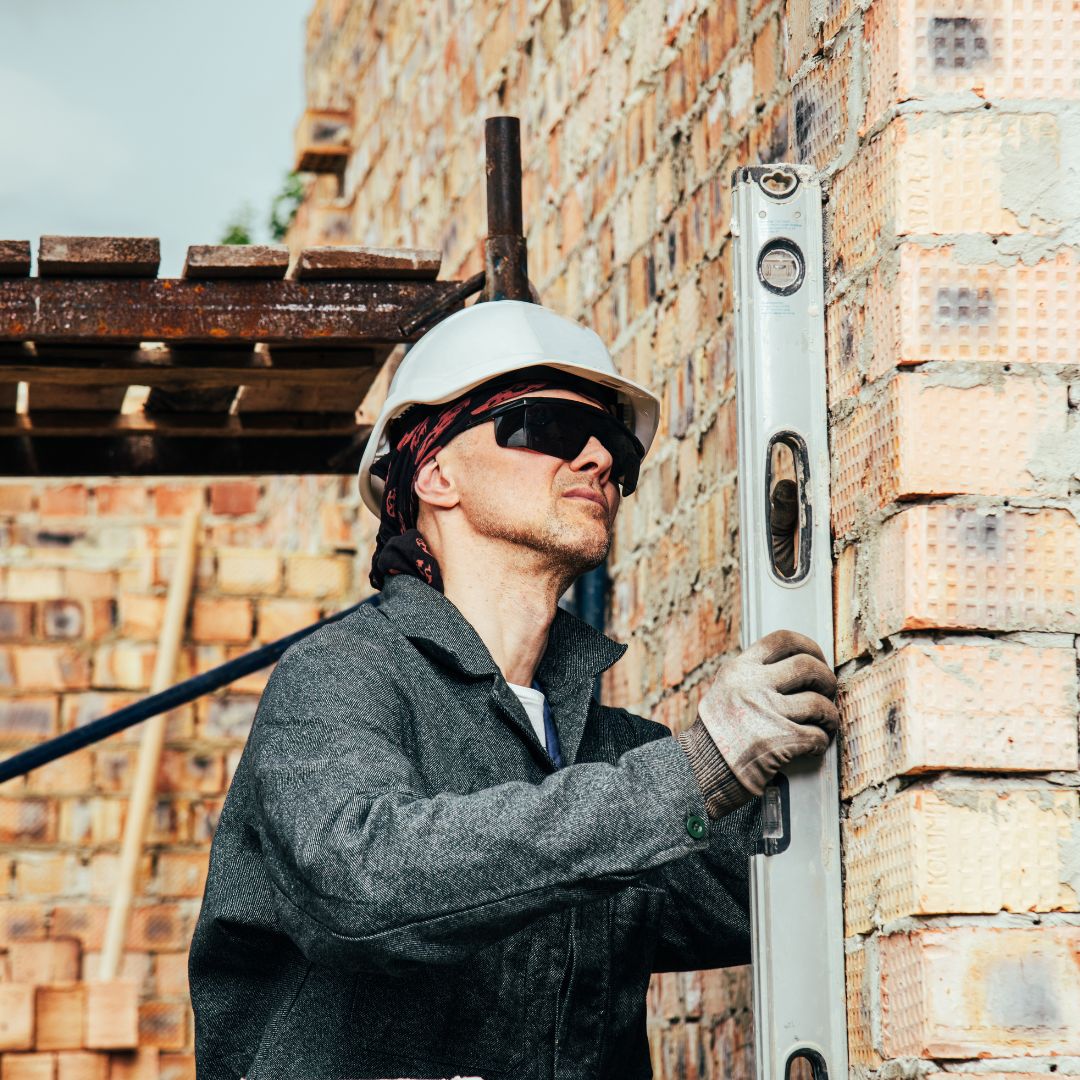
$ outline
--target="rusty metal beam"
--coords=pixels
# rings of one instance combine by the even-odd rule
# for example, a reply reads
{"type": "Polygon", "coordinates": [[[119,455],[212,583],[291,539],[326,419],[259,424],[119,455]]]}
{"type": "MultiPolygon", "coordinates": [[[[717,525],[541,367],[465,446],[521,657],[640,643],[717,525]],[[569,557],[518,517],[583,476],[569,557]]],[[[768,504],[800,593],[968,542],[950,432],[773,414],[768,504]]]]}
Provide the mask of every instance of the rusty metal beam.
{"type": "Polygon", "coordinates": [[[484,300],[516,299],[528,301],[530,297],[528,278],[526,245],[523,233],[520,137],[520,123],[518,117],[502,116],[486,119],[485,126],[488,231],[485,243],[485,276],[484,300]]]}
{"type": "Polygon", "coordinates": [[[456,293],[460,284],[452,281],[299,281],[149,279],[86,279],[0,278],[0,342],[124,344],[147,341],[173,343],[235,345],[259,342],[351,346],[390,344],[416,340],[417,332],[405,332],[421,309],[438,306],[456,293]]]}

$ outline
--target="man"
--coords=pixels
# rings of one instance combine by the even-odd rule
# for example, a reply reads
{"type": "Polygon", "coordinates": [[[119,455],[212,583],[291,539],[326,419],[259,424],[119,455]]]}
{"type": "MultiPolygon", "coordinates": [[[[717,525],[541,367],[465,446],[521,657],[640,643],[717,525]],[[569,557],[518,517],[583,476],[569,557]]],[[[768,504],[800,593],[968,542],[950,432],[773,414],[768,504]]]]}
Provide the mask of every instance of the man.
{"type": "Polygon", "coordinates": [[[381,601],[311,635],[286,653],[271,676],[221,815],[189,963],[199,1080],[481,1076],[486,1080],[632,1080],[651,1076],[644,1001],[651,973],[741,964],[749,960],[747,861],[758,835],[758,795],[775,771],[801,752],[823,753],[836,724],[835,679],[812,641],[788,633],[772,634],[720,668],[690,729],[674,739],[666,727],[592,698],[593,680],[627,649],[557,605],[576,576],[602,563],[622,497],[631,493],[657,425],[656,398],[618,373],[597,335],[536,305],[499,300],[456,313],[424,336],[399,367],[359,468],[362,496],[381,521],[371,575],[381,601]]]}

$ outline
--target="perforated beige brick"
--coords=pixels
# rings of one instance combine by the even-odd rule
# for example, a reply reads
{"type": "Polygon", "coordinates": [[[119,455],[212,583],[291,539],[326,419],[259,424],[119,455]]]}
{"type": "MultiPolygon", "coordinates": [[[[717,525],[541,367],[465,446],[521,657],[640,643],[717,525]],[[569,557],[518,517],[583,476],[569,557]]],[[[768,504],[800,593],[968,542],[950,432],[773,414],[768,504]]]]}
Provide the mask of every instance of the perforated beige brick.
{"type": "Polygon", "coordinates": [[[843,145],[849,124],[849,100],[852,54],[852,39],[848,38],[841,48],[822,58],[793,89],[789,99],[789,130],[794,136],[793,146],[799,161],[813,164],[820,170],[833,161],[843,145]]]}
{"type": "Polygon", "coordinates": [[[894,103],[934,95],[973,91],[989,99],[1012,98],[1042,98],[1073,99],[1080,97],[1080,9],[1059,0],[886,0],[872,5],[864,22],[868,56],[868,97],[865,122],[872,125],[894,103]]]}
{"type": "Polygon", "coordinates": [[[1077,792],[1051,790],[999,792],[958,788],[955,792],[908,791],[898,794],[862,818],[844,823],[846,932],[861,933],[904,916],[954,913],[975,914],[1001,911],[1074,911],[1080,909],[1076,890],[1066,882],[1069,845],[1078,821],[1077,792]]]}
{"type": "Polygon", "coordinates": [[[888,936],[880,939],[882,1022],[882,1049],[886,1058],[906,1056],[952,1059],[1050,1054],[1073,1054],[1080,1050],[1080,981],[1076,977],[1076,955],[1080,947],[1080,927],[1041,927],[1027,929],[964,927],[888,936]]]}
{"type": "Polygon", "coordinates": [[[1075,654],[1072,648],[1042,648],[1002,642],[984,645],[912,643],[843,679],[840,689],[841,731],[841,789],[845,798],[888,777],[938,769],[1018,772],[1075,769],[1077,765],[1076,719],[1077,676],[1075,654]]]}
{"type": "Polygon", "coordinates": [[[879,242],[884,234],[892,235],[897,181],[897,147],[904,137],[903,122],[896,120],[858,151],[853,160],[834,176],[831,187],[830,207],[844,207],[843,213],[830,212],[827,219],[830,236],[829,250],[831,272],[837,279],[849,274],[879,252],[879,242]]]}
{"type": "Polygon", "coordinates": [[[1046,233],[1056,231],[1055,214],[1029,214],[1027,201],[1017,198],[1014,189],[1016,161],[1023,159],[1026,168],[1046,179],[1055,176],[1060,166],[1060,137],[1056,117],[1042,114],[1000,116],[979,109],[974,113],[921,116],[901,122],[895,162],[895,230],[898,235],[957,233],[1011,234],[1021,232],[1046,233]]]}
{"type": "Polygon", "coordinates": [[[845,974],[849,1064],[854,1065],[867,1065],[875,1067],[882,1061],[873,1044],[872,1016],[874,1011],[871,996],[871,985],[867,974],[868,960],[867,948],[863,947],[847,953],[845,957],[845,974]]]}
{"type": "Polygon", "coordinates": [[[1080,259],[1070,250],[1061,250],[1052,257],[1029,265],[972,264],[960,262],[953,247],[926,249],[907,244],[901,248],[899,276],[889,290],[879,288],[870,302],[890,304],[896,311],[897,333],[894,350],[883,350],[870,367],[871,380],[891,366],[938,361],[985,361],[999,363],[1075,363],[1080,349],[1080,308],[1075,299],[1080,291],[1080,259]]]}
{"type": "MultiPolygon", "coordinates": [[[[962,494],[1020,496],[1036,493],[1039,451],[1065,437],[1068,409],[1067,386],[1016,379],[1005,385],[957,387],[941,384],[937,377],[908,372],[895,376],[880,394],[858,406],[848,418],[834,426],[831,435],[832,467],[831,505],[834,536],[845,536],[859,517],[870,515],[891,501],[916,495],[962,494]]],[[[1045,494],[1068,494],[1061,483],[1062,490],[1050,489],[1045,494]]]]}
{"type": "Polygon", "coordinates": [[[879,638],[898,631],[928,628],[1056,631],[1075,632],[1080,628],[1080,523],[1066,510],[1048,509],[1032,511],[965,508],[949,505],[925,505],[907,510],[886,522],[870,550],[859,554],[870,559],[868,580],[872,580],[875,611],[870,614],[868,635],[879,638]]]}

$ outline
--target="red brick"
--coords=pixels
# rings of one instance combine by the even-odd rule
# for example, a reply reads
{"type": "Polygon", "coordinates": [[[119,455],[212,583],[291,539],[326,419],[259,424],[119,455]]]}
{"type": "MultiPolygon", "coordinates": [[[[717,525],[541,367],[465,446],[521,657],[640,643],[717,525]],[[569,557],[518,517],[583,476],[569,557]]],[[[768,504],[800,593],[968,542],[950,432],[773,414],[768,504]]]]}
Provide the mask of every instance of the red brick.
{"type": "Polygon", "coordinates": [[[157,1047],[141,1047],[131,1052],[113,1053],[109,1055],[110,1068],[108,1080],[159,1080],[159,1072],[160,1052],[157,1047]]]}
{"type": "Polygon", "coordinates": [[[72,690],[85,689],[89,684],[89,664],[86,655],[69,647],[49,645],[21,645],[12,647],[11,652],[15,678],[20,688],[30,690],[72,690]]]}
{"type": "Polygon", "coordinates": [[[91,570],[74,567],[70,567],[64,570],[64,583],[66,595],[79,600],[111,599],[115,591],[116,583],[116,575],[113,571],[91,570]]]}
{"type": "Polygon", "coordinates": [[[86,627],[86,621],[83,606],[74,600],[52,600],[44,602],[41,606],[42,610],[41,625],[44,637],[56,639],[74,639],[82,636],[86,627]]]}
{"type": "Polygon", "coordinates": [[[108,1058],[106,1054],[87,1051],[64,1051],[56,1054],[57,1064],[56,1080],[108,1080],[108,1058]]]}
{"type": "Polygon", "coordinates": [[[15,568],[8,574],[5,600],[34,600],[59,599],[63,597],[63,574],[59,568],[40,566],[20,566],[15,568]]]}
{"type": "Polygon", "coordinates": [[[80,1048],[82,1044],[85,1003],[85,987],[77,984],[66,986],[38,986],[36,992],[35,1047],[40,1050],[68,1050],[80,1048]]]}
{"type": "Polygon", "coordinates": [[[0,843],[50,843],[56,840],[56,811],[55,802],[46,799],[17,798],[13,799],[0,799],[0,843]]]}
{"type": "Polygon", "coordinates": [[[273,594],[279,590],[282,577],[281,558],[277,551],[270,549],[228,547],[220,549],[217,558],[217,575],[218,587],[222,592],[244,594],[273,594]]]}
{"type": "MultiPolygon", "coordinates": [[[[0,1051],[29,1050],[34,1048],[34,1009],[35,993],[33,985],[10,982],[0,982],[0,1051]]],[[[5,1054],[5,1061],[13,1055],[5,1054]]]]}
{"type": "Polygon", "coordinates": [[[200,794],[217,794],[222,792],[224,787],[223,754],[201,750],[166,749],[163,753],[158,773],[157,790],[162,793],[177,792],[200,794]]]}
{"type": "Polygon", "coordinates": [[[8,947],[9,970],[12,981],[19,983],[40,984],[79,981],[81,956],[79,942],[74,939],[57,939],[52,941],[29,942],[11,942],[8,947]]]}
{"type": "Polygon", "coordinates": [[[297,554],[286,557],[286,592],[293,596],[333,599],[337,602],[344,602],[347,597],[351,583],[351,559],[343,556],[323,556],[297,554]]]}
{"type": "Polygon", "coordinates": [[[149,906],[139,907],[132,911],[128,934],[128,943],[131,948],[153,951],[183,948],[189,946],[193,925],[179,904],[156,903],[149,906]]]}
{"type": "Polygon", "coordinates": [[[154,503],[155,513],[160,517],[178,517],[190,509],[201,509],[205,503],[206,492],[202,486],[177,485],[165,485],[154,489],[154,503]]]}
{"type": "Polygon", "coordinates": [[[87,982],[85,1044],[88,1049],[134,1049],[138,1044],[138,985],[132,980],[123,979],[106,982],[87,982]]]}
{"type": "Polygon", "coordinates": [[[172,997],[187,996],[189,992],[188,969],[188,951],[179,952],[159,952],[154,955],[155,974],[154,995],[167,998],[172,997]]]}
{"type": "Polygon", "coordinates": [[[0,907],[0,946],[6,947],[16,941],[37,941],[46,939],[44,908],[40,905],[28,903],[2,903],[0,907]]]}
{"type": "Polygon", "coordinates": [[[56,1054],[43,1052],[42,1053],[4,1054],[0,1063],[0,1080],[54,1080],[56,1072],[56,1054]]]}
{"type": "Polygon", "coordinates": [[[13,514],[26,513],[33,510],[36,490],[33,485],[4,482],[0,482],[0,514],[13,514]]]}
{"type": "Polygon", "coordinates": [[[33,630],[35,605],[28,602],[0,601],[0,640],[14,640],[32,636],[33,630]]]}
{"type": "Polygon", "coordinates": [[[203,894],[208,870],[208,853],[162,852],[158,858],[156,881],[156,895],[163,899],[188,897],[201,898],[203,894]]]}
{"type": "Polygon", "coordinates": [[[160,1057],[160,1080],[196,1080],[195,1058],[193,1053],[163,1053],[160,1057]]]}
{"type": "Polygon", "coordinates": [[[41,492],[39,506],[40,516],[84,516],[88,511],[88,494],[85,485],[74,484],[61,487],[48,488],[41,492]]]}
{"type": "Polygon", "coordinates": [[[237,598],[209,598],[197,597],[193,604],[191,639],[196,642],[247,642],[252,638],[253,622],[253,607],[250,600],[237,598]]]}
{"type": "Polygon", "coordinates": [[[124,637],[150,641],[157,641],[160,635],[166,600],[164,596],[123,594],[119,597],[118,610],[119,631],[124,637]]]}
{"type": "Polygon", "coordinates": [[[210,506],[212,514],[235,516],[251,514],[257,510],[261,491],[260,485],[254,481],[216,482],[210,486],[210,506]]]}
{"type": "Polygon", "coordinates": [[[257,601],[257,634],[259,642],[271,642],[314,623],[322,616],[318,603],[295,599],[268,599],[257,601]]]}
{"type": "Polygon", "coordinates": [[[187,1044],[187,1018],[189,1007],[187,1003],[158,1002],[147,1002],[139,1006],[139,1047],[153,1046],[163,1050],[184,1050],[187,1044]]]}
{"type": "Polygon", "coordinates": [[[56,697],[27,697],[0,699],[0,743],[29,742],[40,742],[57,733],[58,701],[56,697]]]}
{"type": "Polygon", "coordinates": [[[146,487],[133,482],[128,484],[101,485],[94,490],[97,513],[101,515],[146,516],[149,501],[146,487]]]}
{"type": "Polygon", "coordinates": [[[102,947],[108,908],[104,906],[98,906],[83,904],[65,904],[53,907],[50,933],[52,937],[74,938],[78,939],[84,952],[102,947]]]}

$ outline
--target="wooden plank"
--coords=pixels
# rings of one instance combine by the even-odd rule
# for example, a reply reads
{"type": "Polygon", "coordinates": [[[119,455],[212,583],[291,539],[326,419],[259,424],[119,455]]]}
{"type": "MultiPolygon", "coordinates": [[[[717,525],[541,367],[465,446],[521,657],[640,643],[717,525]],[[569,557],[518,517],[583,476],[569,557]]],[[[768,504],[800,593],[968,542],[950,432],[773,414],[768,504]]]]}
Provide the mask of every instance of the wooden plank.
{"type": "Polygon", "coordinates": [[[30,241],[0,240],[0,276],[24,277],[29,274],[31,263],[31,256],[30,241]]]}
{"type": "Polygon", "coordinates": [[[43,411],[70,410],[115,413],[121,408],[126,391],[126,385],[90,384],[75,385],[55,384],[40,384],[34,381],[28,388],[28,408],[33,412],[43,411]]]}
{"type": "Polygon", "coordinates": [[[433,280],[437,277],[441,263],[441,254],[434,250],[394,248],[374,248],[346,245],[309,247],[303,249],[291,276],[297,280],[373,280],[433,280]]]}
{"type": "Polygon", "coordinates": [[[99,276],[120,277],[155,277],[160,263],[160,243],[157,238],[137,237],[76,237],[48,235],[41,237],[38,252],[38,272],[41,277],[99,276]]]}
{"type": "MultiPolygon", "coordinates": [[[[304,363],[306,350],[277,347],[269,353],[280,375],[276,382],[265,382],[258,386],[246,384],[238,402],[238,411],[243,415],[260,412],[291,411],[302,413],[355,413],[381,369],[381,362],[358,369],[333,371],[320,380],[308,380],[302,383],[293,381],[289,378],[292,371],[300,370],[293,365],[304,363]]],[[[377,350],[380,361],[389,355],[389,350],[377,350]]],[[[324,356],[331,350],[322,350],[324,356]]]]}
{"type": "Polygon", "coordinates": [[[341,388],[376,375],[388,351],[384,349],[290,349],[284,350],[191,348],[187,349],[148,347],[127,350],[74,346],[45,346],[35,350],[29,346],[0,346],[0,391],[23,381],[39,385],[140,385],[178,389],[186,387],[273,386],[285,381],[290,385],[318,385],[330,382],[341,388]]]}
{"type": "Polygon", "coordinates": [[[121,344],[129,341],[203,344],[221,346],[258,342],[331,346],[389,345],[419,339],[421,328],[406,334],[403,330],[419,310],[454,301],[460,284],[452,281],[285,281],[231,280],[193,281],[182,279],[121,280],[85,279],[70,281],[44,278],[0,279],[0,343],[33,340],[39,344],[121,344]]]}
{"type": "Polygon", "coordinates": [[[201,280],[247,278],[278,279],[284,277],[289,264],[289,248],[285,245],[239,245],[193,245],[188,248],[182,275],[186,279],[201,280]]]}
{"type": "Polygon", "coordinates": [[[349,435],[312,435],[285,440],[277,437],[217,438],[171,438],[161,435],[133,435],[110,437],[0,438],[0,476],[175,476],[290,475],[321,474],[354,475],[371,427],[366,426],[349,435]]]}
{"type": "Polygon", "coordinates": [[[208,438],[260,436],[273,435],[279,438],[298,438],[311,433],[348,435],[358,430],[354,412],[307,413],[290,410],[257,412],[243,415],[212,412],[180,412],[151,415],[141,412],[123,414],[92,410],[63,409],[50,411],[34,410],[27,414],[0,414],[0,438],[14,435],[51,438],[82,437],[106,437],[120,434],[141,435],[165,434],[177,438],[208,438]]]}

